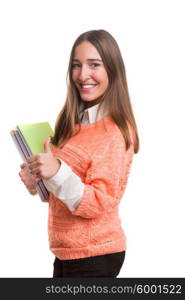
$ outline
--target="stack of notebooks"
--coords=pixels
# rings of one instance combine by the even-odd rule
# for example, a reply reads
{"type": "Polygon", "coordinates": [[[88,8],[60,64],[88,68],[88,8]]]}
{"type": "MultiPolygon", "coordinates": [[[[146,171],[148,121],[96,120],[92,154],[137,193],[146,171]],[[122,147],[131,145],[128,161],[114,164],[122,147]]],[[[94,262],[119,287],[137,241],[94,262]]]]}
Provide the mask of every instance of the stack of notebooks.
{"type": "MultiPolygon", "coordinates": [[[[27,162],[27,159],[31,156],[35,154],[42,153],[44,152],[44,143],[46,139],[50,136],[53,136],[53,131],[49,123],[47,122],[40,122],[42,123],[26,124],[18,125],[14,131],[13,129],[10,133],[21,156],[23,160],[23,161],[27,162]]],[[[42,201],[48,201],[49,197],[49,193],[44,184],[42,180],[40,180],[37,184],[37,185],[36,189],[42,201]]]]}

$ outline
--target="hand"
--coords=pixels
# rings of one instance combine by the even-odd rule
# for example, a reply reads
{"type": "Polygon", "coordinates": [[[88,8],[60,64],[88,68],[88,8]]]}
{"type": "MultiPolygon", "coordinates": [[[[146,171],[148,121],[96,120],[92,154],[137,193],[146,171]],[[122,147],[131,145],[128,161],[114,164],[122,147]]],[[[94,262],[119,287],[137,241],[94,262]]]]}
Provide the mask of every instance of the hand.
{"type": "Polygon", "coordinates": [[[37,182],[41,179],[37,177],[36,177],[31,174],[29,169],[28,164],[25,163],[20,166],[21,167],[21,171],[19,173],[19,177],[20,175],[21,179],[30,193],[33,195],[37,193],[36,188],[37,182]]]}
{"type": "Polygon", "coordinates": [[[45,141],[44,146],[44,153],[40,153],[32,156],[27,160],[30,171],[31,174],[41,179],[48,179],[52,177],[56,174],[60,167],[60,161],[54,157],[54,156],[49,146],[50,141],[50,137],[45,141]]]}

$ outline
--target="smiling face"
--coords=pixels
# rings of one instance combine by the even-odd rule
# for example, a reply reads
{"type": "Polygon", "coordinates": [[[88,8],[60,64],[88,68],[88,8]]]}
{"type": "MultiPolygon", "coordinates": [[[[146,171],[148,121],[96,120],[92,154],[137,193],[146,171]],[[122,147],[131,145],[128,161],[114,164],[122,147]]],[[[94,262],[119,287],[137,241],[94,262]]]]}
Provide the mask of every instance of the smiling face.
{"type": "Polygon", "coordinates": [[[85,101],[92,101],[97,99],[101,97],[105,92],[108,86],[108,76],[105,68],[101,58],[98,52],[94,46],[90,42],[86,41],[76,47],[74,54],[72,66],[72,79],[76,86],[80,94],[81,99],[85,101]]]}

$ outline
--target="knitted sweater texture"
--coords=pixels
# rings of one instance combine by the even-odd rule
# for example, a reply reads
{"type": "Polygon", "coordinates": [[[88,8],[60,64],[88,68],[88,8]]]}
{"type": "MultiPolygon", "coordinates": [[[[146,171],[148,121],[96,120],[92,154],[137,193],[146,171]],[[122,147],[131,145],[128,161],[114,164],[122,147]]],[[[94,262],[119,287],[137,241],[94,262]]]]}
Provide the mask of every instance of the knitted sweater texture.
{"type": "Polygon", "coordinates": [[[81,179],[85,186],[84,192],[81,201],[75,211],[71,212],[63,202],[50,193],[48,226],[49,240],[50,248],[54,255],[63,260],[83,258],[87,257],[114,253],[126,250],[126,238],[119,215],[119,205],[126,187],[129,172],[134,153],[133,141],[127,152],[125,142],[121,132],[117,125],[112,121],[111,117],[107,116],[102,119],[94,123],[82,125],[79,133],[71,137],[63,147],[53,147],[52,150],[55,156],[59,157],[72,168],[72,169],[81,179]]]}

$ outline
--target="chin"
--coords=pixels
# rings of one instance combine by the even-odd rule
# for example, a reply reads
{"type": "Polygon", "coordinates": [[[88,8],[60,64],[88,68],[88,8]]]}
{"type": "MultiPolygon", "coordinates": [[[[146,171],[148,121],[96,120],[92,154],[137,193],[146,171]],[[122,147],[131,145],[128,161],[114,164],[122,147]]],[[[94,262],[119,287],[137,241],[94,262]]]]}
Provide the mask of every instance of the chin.
{"type": "Polygon", "coordinates": [[[93,101],[101,99],[101,98],[103,95],[102,94],[98,95],[89,95],[85,94],[87,95],[83,94],[81,95],[80,95],[82,100],[85,101],[93,101]]]}
{"type": "Polygon", "coordinates": [[[89,97],[85,96],[87,97],[83,96],[85,97],[81,97],[82,100],[86,102],[94,101],[98,98],[94,97],[89,97]]]}

